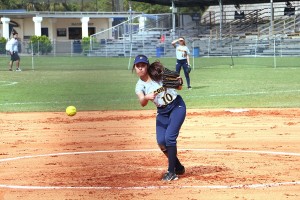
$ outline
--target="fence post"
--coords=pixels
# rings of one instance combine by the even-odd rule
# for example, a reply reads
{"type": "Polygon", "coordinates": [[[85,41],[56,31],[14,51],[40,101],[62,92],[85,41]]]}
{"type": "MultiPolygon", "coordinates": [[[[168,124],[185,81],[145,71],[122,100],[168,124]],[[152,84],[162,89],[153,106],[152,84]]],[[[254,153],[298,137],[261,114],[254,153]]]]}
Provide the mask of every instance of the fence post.
{"type": "MultiPolygon", "coordinates": [[[[93,53],[92,52],[93,48],[93,41],[92,43],[93,39],[93,36],[90,36],[90,40],[89,43],[90,41],[89,54],[93,53]]],[[[96,37],[95,40],[96,42],[96,37]]],[[[84,51],[83,53],[85,53],[84,51]]]]}
{"type": "Polygon", "coordinates": [[[30,41],[31,49],[32,65],[32,70],[34,70],[34,56],[33,45],[32,41],[30,41]]]}
{"type": "Polygon", "coordinates": [[[258,40],[258,36],[256,36],[256,40],[255,51],[255,57],[257,57],[257,52],[258,40]]]}
{"type": "Polygon", "coordinates": [[[72,41],[70,41],[71,51],[70,55],[72,58],[73,54],[73,48],[72,41]]]}
{"type": "Polygon", "coordinates": [[[296,32],[296,16],[298,15],[294,15],[294,30],[293,28],[294,32],[296,32]]]}
{"type": "Polygon", "coordinates": [[[194,39],[192,43],[193,55],[193,70],[195,65],[195,61],[194,48],[194,41],[195,43],[194,39]]]}
{"type": "Polygon", "coordinates": [[[211,41],[211,37],[209,37],[208,46],[208,57],[210,57],[210,49],[211,41]]]}
{"type": "Polygon", "coordinates": [[[274,35],[274,42],[273,40],[274,50],[274,58],[273,56],[274,60],[273,58],[274,64],[274,68],[277,68],[276,57],[276,38],[274,35]]]}
{"type": "Polygon", "coordinates": [[[56,40],[54,40],[53,43],[53,56],[56,56],[56,40]]]}
{"type": "Polygon", "coordinates": [[[282,56],[282,40],[280,38],[279,42],[280,50],[281,58],[282,56]]]}

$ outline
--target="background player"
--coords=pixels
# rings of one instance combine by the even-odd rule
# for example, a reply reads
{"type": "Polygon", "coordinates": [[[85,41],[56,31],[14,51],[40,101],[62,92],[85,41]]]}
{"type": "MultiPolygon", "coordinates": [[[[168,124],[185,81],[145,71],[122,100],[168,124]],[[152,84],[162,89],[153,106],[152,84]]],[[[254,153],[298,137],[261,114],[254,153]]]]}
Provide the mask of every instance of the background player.
{"type": "Polygon", "coordinates": [[[173,41],[172,44],[176,49],[176,56],[177,60],[176,65],[176,70],[180,75],[181,67],[183,68],[187,83],[188,89],[190,89],[192,88],[190,84],[189,68],[190,66],[189,56],[190,52],[188,47],[186,46],[185,39],[182,37],[180,37],[180,38],[173,41]]]}
{"type": "Polygon", "coordinates": [[[162,87],[162,82],[159,80],[154,80],[156,79],[152,74],[158,73],[152,71],[155,69],[155,65],[161,65],[161,63],[157,61],[150,65],[148,58],[144,55],[139,55],[135,58],[132,70],[140,77],[136,85],[135,91],[138,97],[140,103],[143,107],[147,105],[148,101],[152,101],[156,105],[157,109],[156,124],[156,136],[157,142],[160,148],[163,152],[168,158],[168,171],[163,175],[162,180],[167,181],[177,180],[178,176],[176,175],[181,175],[185,173],[185,169],[177,157],[177,138],[179,134],[179,131],[185,119],[186,113],[186,107],[184,102],[180,95],[178,95],[176,89],[166,88],[162,87]]]}
{"type": "Polygon", "coordinates": [[[18,44],[19,46],[18,38],[18,34],[17,32],[13,32],[13,37],[9,42],[10,46],[9,44],[10,49],[9,47],[9,52],[11,56],[11,59],[9,63],[9,71],[12,71],[13,62],[16,62],[16,71],[21,71],[20,66],[19,68],[20,62],[20,58],[18,54],[18,44]]]}

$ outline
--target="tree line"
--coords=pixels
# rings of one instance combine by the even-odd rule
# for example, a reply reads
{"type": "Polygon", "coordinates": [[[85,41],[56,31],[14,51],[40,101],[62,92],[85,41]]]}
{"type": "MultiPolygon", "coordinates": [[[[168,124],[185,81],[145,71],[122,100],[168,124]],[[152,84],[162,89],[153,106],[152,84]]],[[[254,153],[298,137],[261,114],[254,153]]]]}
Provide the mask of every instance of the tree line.
{"type": "MultiPolygon", "coordinates": [[[[170,13],[171,11],[170,7],[168,6],[154,5],[146,3],[136,2],[132,1],[130,5],[130,0],[0,0],[0,10],[18,9],[22,9],[28,11],[62,11],[66,12],[75,11],[80,11],[93,12],[91,11],[100,12],[125,12],[129,11],[131,5],[131,10],[138,12],[142,12],[150,14],[151,13],[170,13]]],[[[194,7],[190,8],[178,8],[179,12],[184,13],[194,13],[196,12],[201,13],[201,8],[194,7]]]]}

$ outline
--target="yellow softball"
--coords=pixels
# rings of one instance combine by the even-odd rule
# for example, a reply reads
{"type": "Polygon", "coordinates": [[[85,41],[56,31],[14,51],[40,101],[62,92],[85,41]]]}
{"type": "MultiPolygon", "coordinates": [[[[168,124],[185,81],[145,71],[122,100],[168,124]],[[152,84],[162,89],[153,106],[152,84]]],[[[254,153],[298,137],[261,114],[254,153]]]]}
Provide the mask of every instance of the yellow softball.
{"type": "Polygon", "coordinates": [[[74,116],[76,113],[76,107],[74,106],[68,106],[66,109],[66,114],[69,116],[74,116]]]}

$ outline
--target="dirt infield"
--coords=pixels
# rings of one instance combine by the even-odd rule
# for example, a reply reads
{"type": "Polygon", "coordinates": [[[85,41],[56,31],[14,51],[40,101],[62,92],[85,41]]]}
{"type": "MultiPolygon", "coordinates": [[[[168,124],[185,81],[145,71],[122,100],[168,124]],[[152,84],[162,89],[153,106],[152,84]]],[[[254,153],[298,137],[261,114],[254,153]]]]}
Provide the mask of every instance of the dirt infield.
{"type": "Polygon", "coordinates": [[[0,149],[0,199],[70,199],[120,199],[124,200],[139,199],[197,199],[216,200],[235,199],[239,200],[268,199],[276,200],[280,199],[300,199],[300,109],[294,109],[202,110],[189,110],[178,140],[178,156],[186,168],[186,173],[177,181],[165,183],[160,180],[162,175],[167,170],[167,159],[157,148],[155,136],[155,111],[113,111],[79,112],[73,117],[69,117],[62,113],[0,113],[1,144],[0,149]]]}

